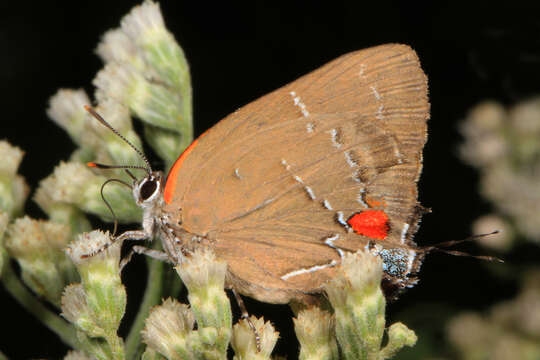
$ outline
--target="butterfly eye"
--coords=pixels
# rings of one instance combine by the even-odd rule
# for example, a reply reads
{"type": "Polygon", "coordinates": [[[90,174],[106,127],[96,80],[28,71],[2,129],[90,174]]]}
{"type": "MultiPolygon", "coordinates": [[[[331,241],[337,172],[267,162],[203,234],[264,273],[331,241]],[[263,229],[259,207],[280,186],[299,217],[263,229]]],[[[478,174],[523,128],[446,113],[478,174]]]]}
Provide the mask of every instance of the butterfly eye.
{"type": "Polygon", "coordinates": [[[155,192],[158,186],[158,181],[154,180],[149,180],[143,183],[140,188],[140,196],[142,201],[145,201],[151,197],[155,192]]]}

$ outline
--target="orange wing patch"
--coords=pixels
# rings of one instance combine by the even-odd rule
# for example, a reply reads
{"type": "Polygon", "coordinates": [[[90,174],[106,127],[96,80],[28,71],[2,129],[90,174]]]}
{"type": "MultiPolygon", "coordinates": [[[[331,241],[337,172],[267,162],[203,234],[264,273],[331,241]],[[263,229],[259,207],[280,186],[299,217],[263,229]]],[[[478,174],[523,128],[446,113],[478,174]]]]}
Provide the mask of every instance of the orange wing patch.
{"type": "Polygon", "coordinates": [[[389,230],[388,216],[383,210],[367,210],[359,213],[355,213],[347,222],[356,233],[373,239],[382,240],[386,238],[389,230]]]}
{"type": "Polygon", "coordinates": [[[208,132],[208,130],[202,134],[188,146],[178,158],[173,165],[169,172],[165,186],[164,191],[164,200],[166,204],[170,204],[176,189],[177,180],[179,175],[179,171],[182,165],[182,164],[189,154],[195,147],[200,139],[208,132]]]}

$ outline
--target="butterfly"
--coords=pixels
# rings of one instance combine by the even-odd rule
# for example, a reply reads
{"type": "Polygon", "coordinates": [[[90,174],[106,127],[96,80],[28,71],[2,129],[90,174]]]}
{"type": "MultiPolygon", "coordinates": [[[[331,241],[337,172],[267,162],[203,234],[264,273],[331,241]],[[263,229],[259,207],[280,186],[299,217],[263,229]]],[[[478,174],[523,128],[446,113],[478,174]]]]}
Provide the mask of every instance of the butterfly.
{"type": "Polygon", "coordinates": [[[147,175],[133,184],[135,202],[143,208],[142,230],[126,231],[115,239],[150,239],[156,234],[162,239],[163,253],[135,245],[134,251],[178,264],[194,250],[201,247],[211,248],[219,259],[228,263],[227,285],[240,293],[264,302],[287,303],[293,300],[309,303],[322,291],[322,285],[333,277],[345,253],[365,249],[382,258],[384,273],[383,286],[389,296],[415,284],[424,253],[418,249],[413,238],[425,209],[417,202],[417,184],[422,166],[422,151],[427,138],[429,107],[427,80],[415,52],[407,45],[389,44],[349,53],[239,109],[205,132],[182,153],[165,178],[162,172],[152,170],[145,156],[147,175]]]}

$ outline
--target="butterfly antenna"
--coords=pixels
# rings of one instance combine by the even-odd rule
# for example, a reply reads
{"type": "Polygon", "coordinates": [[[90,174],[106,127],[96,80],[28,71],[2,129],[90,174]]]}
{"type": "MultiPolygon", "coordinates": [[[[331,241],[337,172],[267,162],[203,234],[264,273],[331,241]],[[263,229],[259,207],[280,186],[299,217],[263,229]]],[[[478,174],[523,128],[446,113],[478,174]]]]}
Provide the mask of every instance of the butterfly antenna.
{"type": "MultiPolygon", "coordinates": [[[[143,168],[150,174],[152,170],[150,163],[146,157],[143,152],[138,149],[129,141],[115,129],[100,115],[91,107],[85,104],[84,108],[96,119],[101,123],[112,131],[116,135],[120,138],[134,150],[141,158],[147,166],[147,168],[143,168]]],[[[108,167],[111,168],[113,167],[108,167]]],[[[138,167],[141,168],[143,167],[138,167]]]]}
{"type": "Polygon", "coordinates": [[[148,172],[149,170],[147,167],[134,165],[110,165],[99,163],[92,162],[88,162],[86,165],[89,167],[92,167],[100,169],[124,169],[132,179],[136,180],[136,177],[127,169],[139,169],[144,170],[148,172]]]}
{"type": "Polygon", "coordinates": [[[137,181],[137,179],[133,174],[128,168],[124,168],[125,172],[133,179],[131,180],[137,181]]]}

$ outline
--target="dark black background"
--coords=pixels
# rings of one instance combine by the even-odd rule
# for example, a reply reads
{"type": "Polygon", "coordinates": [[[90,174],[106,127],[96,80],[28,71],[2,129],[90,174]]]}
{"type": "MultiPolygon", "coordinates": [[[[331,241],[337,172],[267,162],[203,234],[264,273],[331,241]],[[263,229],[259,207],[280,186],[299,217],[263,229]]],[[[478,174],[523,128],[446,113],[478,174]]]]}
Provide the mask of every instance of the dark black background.
{"type": "MultiPolygon", "coordinates": [[[[438,1],[364,2],[319,1],[252,3],[246,6],[237,3],[171,0],[161,3],[166,23],[184,49],[192,71],[196,135],[200,133],[237,108],[347,52],[389,42],[408,43],[417,51],[429,79],[432,108],[428,143],[424,152],[424,170],[419,187],[421,202],[434,211],[425,217],[416,239],[420,245],[465,238],[470,232],[470,222],[491,208],[477,194],[477,173],[458,160],[456,147],[460,141],[456,126],[471,107],[488,97],[509,104],[537,93],[540,84],[540,22],[538,7],[532,8],[515,1],[507,2],[505,6],[473,1],[463,3],[438,1]]],[[[91,80],[102,65],[93,52],[102,34],[108,29],[118,26],[120,19],[137,1],[96,1],[87,2],[3,2],[0,6],[0,67],[1,105],[0,136],[27,151],[20,170],[33,188],[61,160],[67,159],[74,147],[67,135],[44,115],[48,99],[60,87],[85,88],[92,94],[91,80]]],[[[478,260],[434,254],[426,259],[419,285],[388,306],[388,321],[403,320],[421,336],[423,327],[431,325],[425,337],[438,342],[444,335],[441,319],[467,309],[483,310],[494,302],[513,296],[517,286],[508,278],[493,276],[487,265],[478,260]]],[[[52,334],[26,313],[2,290],[0,338],[1,349],[12,358],[46,357],[61,358],[67,349],[52,334]]],[[[288,309],[283,306],[265,306],[248,300],[250,312],[270,318],[286,336],[290,322],[288,309]]],[[[539,252],[531,247],[512,252],[503,266],[512,267],[524,261],[532,261],[539,252]]],[[[279,348],[280,353],[295,357],[294,343],[284,343],[279,348]]],[[[45,216],[29,201],[27,208],[30,216],[45,216]]],[[[487,251],[473,246],[464,249],[475,253],[487,251]]],[[[136,301],[136,293],[129,300],[136,301]]]]}

